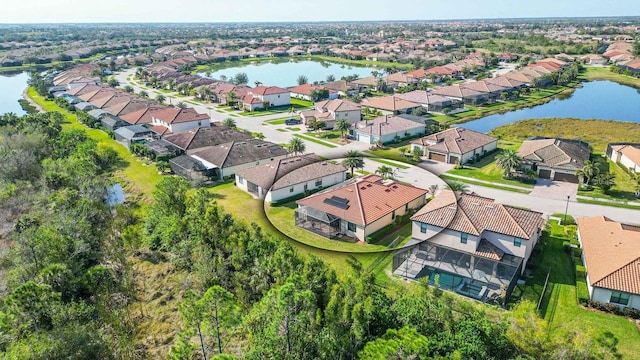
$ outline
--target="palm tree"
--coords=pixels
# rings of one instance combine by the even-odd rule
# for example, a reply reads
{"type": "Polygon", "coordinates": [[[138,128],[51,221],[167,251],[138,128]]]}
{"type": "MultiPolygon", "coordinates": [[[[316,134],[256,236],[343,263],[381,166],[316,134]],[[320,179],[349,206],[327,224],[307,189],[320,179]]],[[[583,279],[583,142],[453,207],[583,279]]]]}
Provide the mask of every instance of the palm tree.
{"type": "Polygon", "coordinates": [[[635,185],[634,186],[634,194],[636,198],[640,198],[640,174],[636,173],[634,176],[635,185]]]}
{"type": "Polygon", "coordinates": [[[580,169],[576,171],[576,175],[584,180],[583,181],[583,182],[585,186],[589,186],[590,183],[593,178],[599,174],[599,168],[590,160],[586,160],[584,166],[580,169]]]}
{"type": "Polygon", "coordinates": [[[224,119],[222,123],[225,126],[231,128],[236,128],[236,123],[234,119],[230,117],[229,117],[225,119],[224,119]]]}
{"type": "Polygon", "coordinates": [[[184,102],[180,101],[176,106],[181,109],[185,109],[187,106],[184,102]]]}
{"type": "Polygon", "coordinates": [[[345,132],[349,130],[350,126],[349,122],[345,119],[338,119],[335,124],[334,127],[334,129],[341,132],[341,136],[344,137],[345,132]]]}
{"type": "Polygon", "coordinates": [[[603,193],[608,194],[610,189],[616,185],[615,176],[613,173],[600,173],[594,177],[594,184],[601,188],[603,192],[603,193]]]}
{"type": "Polygon", "coordinates": [[[144,98],[147,98],[148,96],[148,95],[147,91],[143,90],[142,89],[139,93],[139,97],[140,96],[144,98]]]}
{"type": "Polygon", "coordinates": [[[447,185],[446,188],[447,189],[456,192],[460,192],[464,193],[468,191],[468,185],[464,183],[456,181],[453,181],[447,185]]]}
{"type": "Polygon", "coordinates": [[[165,82],[168,89],[170,90],[174,90],[176,83],[174,78],[168,78],[165,82]]]}
{"type": "Polygon", "coordinates": [[[432,184],[434,185],[430,185],[428,189],[429,193],[434,197],[439,187],[437,184],[432,184]]]}
{"type": "Polygon", "coordinates": [[[364,161],[360,153],[356,150],[350,150],[344,154],[345,159],[341,163],[345,168],[349,168],[351,171],[351,175],[353,176],[355,168],[364,168],[364,161]]]}
{"type": "Polygon", "coordinates": [[[158,94],[155,99],[156,99],[156,100],[159,104],[163,104],[166,100],[166,97],[162,94],[158,94]]]}
{"type": "Polygon", "coordinates": [[[335,81],[335,76],[332,74],[328,75],[327,74],[326,81],[327,82],[331,82],[335,81]]]}
{"type": "Polygon", "coordinates": [[[374,172],[377,174],[381,176],[385,179],[392,177],[394,170],[390,167],[386,165],[382,165],[374,172]]]}
{"type": "Polygon", "coordinates": [[[297,84],[299,85],[303,85],[308,83],[308,80],[307,76],[303,75],[299,75],[297,79],[297,84]]]}
{"type": "Polygon", "coordinates": [[[201,100],[205,100],[209,98],[211,94],[211,90],[210,88],[206,86],[203,86],[198,89],[198,94],[201,99],[201,100]]]}
{"type": "Polygon", "coordinates": [[[127,86],[123,86],[125,87],[123,88],[125,92],[129,93],[133,93],[134,92],[134,88],[130,85],[125,85],[127,86]]]}
{"type": "Polygon", "coordinates": [[[291,152],[293,152],[294,156],[296,156],[300,153],[301,154],[305,152],[306,148],[306,146],[303,140],[297,137],[294,137],[287,143],[286,148],[291,152]]]}
{"type": "Polygon", "coordinates": [[[496,156],[496,163],[498,167],[504,171],[505,176],[509,177],[513,172],[521,166],[521,161],[522,159],[518,156],[516,151],[512,149],[507,149],[503,151],[503,152],[496,156]]]}

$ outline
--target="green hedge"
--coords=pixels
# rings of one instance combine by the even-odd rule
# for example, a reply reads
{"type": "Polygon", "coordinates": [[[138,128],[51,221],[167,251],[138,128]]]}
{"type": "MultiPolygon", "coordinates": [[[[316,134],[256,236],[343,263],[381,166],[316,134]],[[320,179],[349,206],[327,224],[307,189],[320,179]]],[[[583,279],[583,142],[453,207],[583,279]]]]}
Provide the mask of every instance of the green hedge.
{"type": "Polygon", "coordinates": [[[576,286],[576,287],[578,302],[582,305],[586,306],[588,304],[590,296],[589,295],[588,288],[586,282],[584,278],[577,279],[576,286]]]}
{"type": "Polygon", "coordinates": [[[581,279],[585,277],[586,272],[586,268],[582,265],[578,264],[576,264],[575,269],[576,273],[576,277],[577,279],[581,279]]]}
{"type": "Polygon", "coordinates": [[[379,239],[389,234],[393,228],[402,226],[410,221],[410,214],[405,214],[403,215],[397,216],[394,222],[386,226],[366,237],[365,242],[370,243],[378,241],[379,239]]]}

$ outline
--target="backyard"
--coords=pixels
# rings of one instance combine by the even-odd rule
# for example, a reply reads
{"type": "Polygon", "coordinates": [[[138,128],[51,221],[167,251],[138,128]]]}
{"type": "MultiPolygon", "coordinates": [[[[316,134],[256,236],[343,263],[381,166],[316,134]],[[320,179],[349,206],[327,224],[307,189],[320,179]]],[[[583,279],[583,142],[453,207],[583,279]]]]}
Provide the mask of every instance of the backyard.
{"type": "Polygon", "coordinates": [[[511,298],[511,304],[521,300],[528,300],[537,303],[542,293],[547,275],[549,274],[549,281],[540,306],[540,313],[549,323],[551,328],[557,336],[562,337],[576,331],[586,334],[594,338],[613,337],[618,341],[617,348],[619,353],[626,359],[635,359],[640,352],[640,332],[633,322],[623,317],[584,308],[578,305],[574,266],[570,256],[563,248],[563,242],[570,240],[567,235],[575,226],[560,226],[556,220],[550,220],[549,229],[543,232],[542,241],[538,244],[537,255],[531,258],[533,273],[524,285],[518,285],[511,298]]]}

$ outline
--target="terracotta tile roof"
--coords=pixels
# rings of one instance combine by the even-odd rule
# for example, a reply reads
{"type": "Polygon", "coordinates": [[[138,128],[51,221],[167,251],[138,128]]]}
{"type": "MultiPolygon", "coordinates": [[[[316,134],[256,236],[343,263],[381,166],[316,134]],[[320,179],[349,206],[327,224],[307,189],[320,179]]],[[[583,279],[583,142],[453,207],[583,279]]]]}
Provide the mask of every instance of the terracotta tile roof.
{"type": "Polygon", "coordinates": [[[459,127],[454,127],[413,141],[410,143],[422,145],[429,150],[462,155],[489,144],[498,140],[497,138],[475,131],[459,127]]]}
{"type": "Polygon", "coordinates": [[[613,146],[612,148],[616,151],[621,153],[631,160],[634,164],[640,165],[640,147],[636,147],[632,145],[619,145],[617,146],[613,146]]]}
{"type": "Polygon", "coordinates": [[[480,241],[474,254],[480,256],[487,258],[498,261],[502,260],[503,255],[504,256],[505,252],[495,246],[485,239],[483,237],[480,241]]]}
{"type": "Polygon", "coordinates": [[[153,118],[154,117],[168,124],[181,123],[202,120],[208,120],[209,116],[206,114],[201,114],[192,108],[178,108],[168,107],[164,109],[153,114],[153,118]]]}
{"type": "Polygon", "coordinates": [[[421,90],[415,90],[410,92],[405,93],[395,94],[394,96],[401,99],[415,103],[418,103],[424,105],[440,103],[450,103],[452,100],[444,96],[434,94],[429,91],[421,90]]]}
{"type": "Polygon", "coordinates": [[[106,105],[103,109],[117,116],[123,116],[127,114],[141,110],[146,109],[153,104],[152,102],[147,100],[139,99],[134,98],[129,100],[128,102],[123,102],[112,106],[106,105]]]}
{"type": "Polygon", "coordinates": [[[246,94],[242,99],[243,104],[258,104],[262,103],[262,101],[261,99],[250,94],[246,94]]]}
{"type": "Polygon", "coordinates": [[[436,198],[420,210],[413,216],[411,220],[478,236],[487,231],[517,237],[527,240],[532,238],[545,223],[541,213],[500,204],[491,199],[472,194],[460,193],[456,201],[451,191],[446,190],[436,197],[444,196],[442,200],[435,203],[436,198]]]}
{"type": "Polygon", "coordinates": [[[384,96],[382,97],[378,97],[368,98],[362,101],[361,105],[367,107],[389,111],[402,111],[408,109],[414,108],[420,106],[420,104],[415,103],[408,101],[392,96],[384,96]]]}
{"type": "Polygon", "coordinates": [[[259,95],[269,95],[285,93],[289,93],[289,90],[285,89],[275,86],[259,86],[250,90],[251,93],[259,95]]]}
{"type": "Polygon", "coordinates": [[[455,85],[437,87],[432,90],[432,93],[440,95],[449,97],[462,98],[475,96],[482,95],[482,92],[472,89],[468,87],[465,87],[459,84],[453,84],[455,85]]]}
{"type": "Polygon", "coordinates": [[[366,120],[360,121],[352,125],[356,132],[364,134],[379,136],[387,135],[388,134],[401,133],[418,128],[425,129],[425,123],[422,123],[397,116],[389,115],[383,115],[370,120],[366,120]]]}
{"type": "Polygon", "coordinates": [[[465,88],[474,90],[479,92],[490,93],[502,92],[508,90],[508,88],[504,86],[499,85],[493,82],[489,82],[483,80],[477,81],[468,82],[460,84],[460,86],[465,88]]]}
{"type": "Polygon", "coordinates": [[[222,126],[212,126],[207,128],[203,127],[198,128],[164,137],[165,140],[171,143],[180,149],[186,151],[205,147],[209,146],[213,146],[234,141],[248,140],[253,138],[251,135],[232,129],[222,126]]]}
{"type": "Polygon", "coordinates": [[[151,123],[154,113],[162,111],[167,107],[160,105],[152,105],[148,107],[137,111],[121,116],[122,119],[127,122],[134,125],[137,124],[144,124],[151,123]]]}
{"type": "Polygon", "coordinates": [[[556,168],[571,170],[576,170],[583,167],[585,162],[590,156],[590,148],[588,144],[577,140],[573,140],[556,138],[535,138],[524,141],[518,151],[518,155],[526,162],[556,168]]]}
{"type": "Polygon", "coordinates": [[[360,110],[361,106],[353,101],[342,99],[333,99],[331,100],[327,100],[319,102],[315,104],[316,109],[328,110],[333,112],[340,111],[353,111],[360,110]]]}
{"type": "Polygon", "coordinates": [[[301,94],[305,95],[310,96],[312,90],[316,90],[317,91],[325,89],[323,86],[316,85],[308,83],[306,84],[300,85],[293,87],[288,88],[288,91],[292,93],[301,94]]]}
{"type": "Polygon", "coordinates": [[[168,127],[167,127],[160,125],[157,125],[149,127],[149,130],[161,136],[165,135],[169,135],[172,133],[171,132],[168,127]]]}
{"type": "Polygon", "coordinates": [[[395,210],[403,207],[410,202],[425,196],[428,191],[393,181],[383,182],[380,177],[373,175],[363,177],[358,178],[353,182],[349,182],[343,186],[315,194],[296,202],[300,206],[308,206],[356,224],[364,226],[370,224],[395,210]],[[348,209],[342,209],[326,203],[324,200],[335,196],[346,199],[348,203],[348,209]]]}
{"type": "Polygon", "coordinates": [[[370,76],[354,80],[352,83],[363,86],[377,86],[379,81],[378,77],[370,76]]]}
{"type": "Polygon", "coordinates": [[[640,227],[616,222],[604,216],[600,215],[594,217],[577,219],[578,230],[582,246],[588,275],[591,285],[640,295],[640,227]]]}

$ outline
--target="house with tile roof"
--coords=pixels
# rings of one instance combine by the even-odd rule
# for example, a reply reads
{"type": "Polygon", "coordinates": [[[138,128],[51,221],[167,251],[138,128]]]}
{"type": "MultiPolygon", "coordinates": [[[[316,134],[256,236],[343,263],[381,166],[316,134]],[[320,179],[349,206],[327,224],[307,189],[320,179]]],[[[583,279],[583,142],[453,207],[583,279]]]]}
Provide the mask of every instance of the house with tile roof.
{"type": "Polygon", "coordinates": [[[524,141],[518,150],[518,154],[522,159],[522,166],[537,172],[539,178],[576,183],[580,183],[580,179],[575,172],[585,166],[585,160],[589,160],[591,152],[589,144],[580,140],[556,138],[535,137],[524,141]]]}
{"type": "Polygon", "coordinates": [[[204,167],[218,178],[231,177],[238,171],[271,161],[285,158],[290,153],[281,146],[273,143],[258,139],[247,139],[249,140],[232,141],[213,146],[195,149],[187,154],[202,163],[204,167]]]}
{"type": "Polygon", "coordinates": [[[308,83],[288,88],[292,97],[309,101],[315,101],[313,96],[312,91],[317,91],[326,90],[330,93],[328,99],[337,99],[339,94],[335,91],[320,85],[317,85],[308,83]]]}
{"type": "Polygon", "coordinates": [[[150,129],[155,133],[161,137],[172,133],[178,133],[201,127],[210,127],[210,117],[206,114],[200,114],[192,108],[180,108],[168,107],[164,109],[156,112],[151,115],[151,125],[150,129]]]}
{"type": "Polygon", "coordinates": [[[260,199],[264,199],[268,202],[274,202],[321,189],[343,182],[346,178],[346,170],[343,166],[322,160],[314,154],[303,155],[276,160],[238,171],[235,175],[235,181],[237,187],[260,199]]]}
{"type": "Polygon", "coordinates": [[[483,301],[501,303],[505,303],[509,297],[525,267],[538,240],[545,221],[541,213],[501,204],[492,199],[473,194],[457,194],[448,190],[444,190],[411,217],[412,223],[412,240],[409,242],[416,245],[394,255],[393,264],[394,274],[411,279],[428,278],[430,283],[434,284],[437,276],[441,288],[449,290],[483,301]]]}
{"type": "Polygon", "coordinates": [[[370,120],[365,120],[354,123],[349,131],[350,136],[358,141],[364,142],[368,144],[377,144],[381,142],[384,144],[406,138],[423,135],[426,130],[426,123],[423,121],[418,121],[400,116],[390,115],[383,115],[370,120]]]}
{"type": "Polygon", "coordinates": [[[606,153],[608,158],[612,159],[611,160],[624,166],[630,170],[635,173],[640,173],[640,142],[635,144],[608,144],[606,153]]]}
{"type": "Polygon", "coordinates": [[[311,121],[322,121],[326,123],[325,129],[333,129],[333,128],[337,119],[345,119],[348,123],[353,124],[361,120],[361,106],[358,104],[346,99],[334,99],[332,100],[327,100],[315,103],[315,108],[310,110],[304,110],[299,113],[302,121],[306,125],[311,121]]]}
{"type": "Polygon", "coordinates": [[[464,106],[460,101],[454,100],[447,97],[435,94],[427,90],[415,90],[410,92],[395,94],[395,97],[411,102],[420,104],[429,112],[435,112],[442,113],[444,109],[452,110],[464,106]]]}
{"type": "Polygon", "coordinates": [[[386,180],[376,175],[366,175],[366,176],[354,178],[339,185],[322,191],[300,200],[296,201],[298,207],[295,213],[295,225],[330,239],[345,237],[355,238],[361,241],[366,241],[367,237],[386,226],[394,223],[398,217],[411,213],[424,205],[427,191],[416,187],[391,180],[386,180]]]}
{"type": "Polygon", "coordinates": [[[387,115],[388,114],[392,115],[405,114],[411,113],[415,109],[421,107],[421,104],[416,103],[409,101],[403,99],[395,96],[388,96],[366,98],[360,103],[362,107],[378,110],[383,114],[387,115]]]}
{"type": "Polygon", "coordinates": [[[494,137],[478,132],[460,127],[455,127],[414,140],[411,143],[412,150],[417,148],[421,149],[424,155],[428,159],[453,164],[459,163],[463,164],[472,160],[476,160],[497,148],[498,138],[494,137]]]}
{"type": "Polygon", "coordinates": [[[476,90],[469,86],[463,86],[463,84],[454,84],[447,86],[440,86],[432,89],[432,93],[450,98],[455,100],[460,101],[468,105],[480,105],[486,103],[489,99],[489,94],[481,91],[476,90]]]}
{"type": "Polygon", "coordinates": [[[243,107],[250,111],[263,108],[265,103],[268,103],[270,107],[285,106],[291,104],[291,100],[290,91],[276,86],[262,86],[262,85],[248,90],[246,95],[242,98],[243,107]]]}
{"type": "Polygon", "coordinates": [[[578,239],[582,248],[582,259],[586,269],[586,277],[590,298],[603,304],[610,303],[623,308],[628,307],[640,310],[640,226],[620,223],[612,220],[602,215],[586,218],[577,218],[578,230],[578,239]]]}
{"type": "Polygon", "coordinates": [[[167,135],[163,139],[171,144],[182,153],[190,153],[204,147],[214,146],[233,141],[240,141],[253,139],[252,136],[243,132],[220,125],[216,126],[202,127],[175,134],[167,135]]]}

